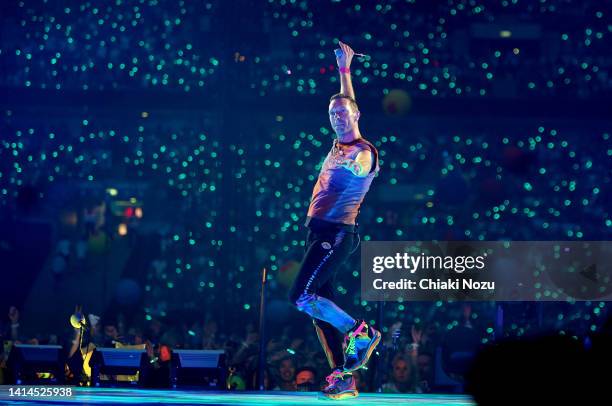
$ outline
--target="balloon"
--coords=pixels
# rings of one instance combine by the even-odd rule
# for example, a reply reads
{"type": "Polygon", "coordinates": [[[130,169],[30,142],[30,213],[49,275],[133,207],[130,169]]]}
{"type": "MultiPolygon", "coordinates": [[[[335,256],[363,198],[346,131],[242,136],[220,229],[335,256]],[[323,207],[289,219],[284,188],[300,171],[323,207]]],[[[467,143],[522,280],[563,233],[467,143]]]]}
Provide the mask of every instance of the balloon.
{"type": "Polygon", "coordinates": [[[383,109],[386,114],[390,116],[400,116],[404,115],[409,112],[412,106],[412,101],[410,95],[406,91],[399,89],[392,89],[383,99],[383,109]]]}
{"type": "Polygon", "coordinates": [[[296,277],[299,270],[300,264],[294,260],[290,260],[284,264],[280,269],[278,273],[278,277],[277,279],[280,284],[285,287],[289,288],[293,283],[296,277]]]}

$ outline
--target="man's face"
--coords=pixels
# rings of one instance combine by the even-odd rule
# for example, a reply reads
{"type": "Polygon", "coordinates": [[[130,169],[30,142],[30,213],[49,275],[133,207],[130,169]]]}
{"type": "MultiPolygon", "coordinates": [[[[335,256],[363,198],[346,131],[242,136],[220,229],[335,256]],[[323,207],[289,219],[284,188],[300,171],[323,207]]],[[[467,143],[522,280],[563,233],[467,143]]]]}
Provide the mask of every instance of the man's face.
{"type": "Polygon", "coordinates": [[[294,376],[295,370],[293,363],[290,359],[286,359],[281,362],[281,363],[279,367],[279,371],[281,379],[284,381],[292,381],[294,376]]]}
{"type": "Polygon", "coordinates": [[[112,338],[116,338],[118,335],[118,333],[116,327],[113,325],[107,325],[104,327],[105,335],[112,338]]]}
{"type": "Polygon", "coordinates": [[[344,98],[331,100],[329,107],[329,115],[331,126],[338,136],[356,129],[359,117],[359,113],[348,99],[344,98]]]}
{"type": "Polygon", "coordinates": [[[403,383],[408,382],[410,374],[409,366],[407,362],[403,360],[397,360],[393,365],[393,377],[396,382],[403,383]]]}

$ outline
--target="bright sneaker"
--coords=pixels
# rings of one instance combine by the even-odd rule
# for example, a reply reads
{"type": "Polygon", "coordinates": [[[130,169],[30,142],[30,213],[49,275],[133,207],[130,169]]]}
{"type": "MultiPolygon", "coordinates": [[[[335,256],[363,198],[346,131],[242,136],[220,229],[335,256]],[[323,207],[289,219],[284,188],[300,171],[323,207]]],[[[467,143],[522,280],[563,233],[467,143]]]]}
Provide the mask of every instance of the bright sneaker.
{"type": "Polygon", "coordinates": [[[350,372],[356,370],[364,366],[368,361],[371,355],[381,339],[381,333],[376,330],[362,320],[357,322],[357,326],[350,330],[345,337],[344,344],[345,349],[344,358],[344,372],[350,372]]]}
{"type": "Polygon", "coordinates": [[[355,381],[351,373],[347,373],[340,369],[335,369],[331,374],[326,377],[327,385],[322,391],[322,396],[329,399],[336,400],[340,400],[350,398],[358,397],[358,392],[356,388],[355,381]]]}

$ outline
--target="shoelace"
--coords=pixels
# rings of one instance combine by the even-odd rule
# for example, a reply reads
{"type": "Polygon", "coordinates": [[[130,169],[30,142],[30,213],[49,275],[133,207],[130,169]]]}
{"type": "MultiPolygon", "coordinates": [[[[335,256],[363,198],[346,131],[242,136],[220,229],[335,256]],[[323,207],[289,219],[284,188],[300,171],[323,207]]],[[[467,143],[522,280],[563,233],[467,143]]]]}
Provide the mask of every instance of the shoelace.
{"type": "Polygon", "coordinates": [[[351,337],[350,335],[349,340],[346,350],[346,353],[352,355],[353,355],[356,353],[355,348],[355,339],[352,335],[351,337]]]}
{"type": "Polygon", "coordinates": [[[360,334],[365,327],[366,323],[362,322],[358,328],[353,332],[349,333],[348,338],[349,336],[349,341],[347,345],[346,352],[348,354],[353,355],[356,353],[355,346],[355,341],[356,337],[360,334]]]}
{"type": "Polygon", "coordinates": [[[337,370],[333,370],[331,374],[326,377],[326,380],[329,385],[333,385],[337,380],[342,378],[344,373],[342,372],[344,371],[337,370]]]}

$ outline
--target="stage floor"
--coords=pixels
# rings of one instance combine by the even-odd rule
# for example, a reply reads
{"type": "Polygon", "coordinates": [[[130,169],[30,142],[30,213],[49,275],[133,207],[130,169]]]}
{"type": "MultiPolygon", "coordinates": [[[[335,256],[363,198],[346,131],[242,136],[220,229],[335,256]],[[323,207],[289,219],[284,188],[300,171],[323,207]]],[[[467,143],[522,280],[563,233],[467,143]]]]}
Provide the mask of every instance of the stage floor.
{"type": "MultiPolygon", "coordinates": [[[[302,405],[327,404],[334,401],[319,398],[317,392],[221,392],[199,391],[131,389],[113,388],[75,388],[75,393],[73,397],[64,399],[49,399],[25,400],[9,397],[6,385],[0,392],[0,405],[101,405],[142,404],[169,405],[277,405],[290,404],[295,406],[302,405]]],[[[409,404],[414,406],[437,405],[475,405],[470,397],[461,395],[419,395],[415,394],[407,395],[363,393],[357,398],[339,401],[342,405],[378,406],[382,404],[409,404]]]]}

